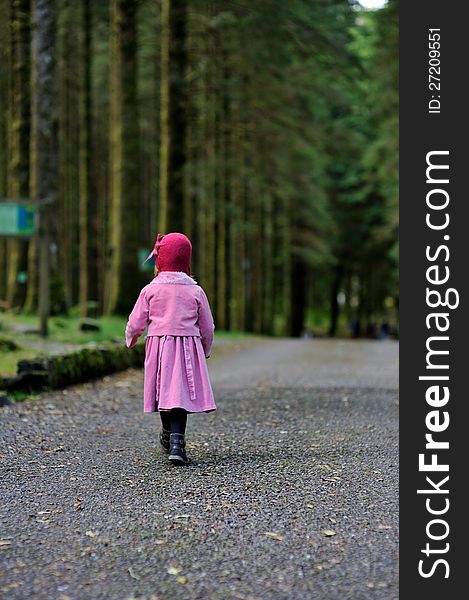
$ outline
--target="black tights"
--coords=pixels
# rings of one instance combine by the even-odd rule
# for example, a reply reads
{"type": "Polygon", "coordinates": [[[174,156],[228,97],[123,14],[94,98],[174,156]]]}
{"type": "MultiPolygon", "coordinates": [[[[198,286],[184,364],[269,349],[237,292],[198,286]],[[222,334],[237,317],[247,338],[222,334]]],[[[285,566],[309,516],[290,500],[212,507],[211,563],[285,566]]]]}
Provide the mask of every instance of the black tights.
{"type": "Polygon", "coordinates": [[[171,431],[171,433],[176,433],[185,434],[186,425],[187,419],[187,413],[184,409],[176,408],[169,411],[160,411],[160,415],[163,428],[167,431],[171,431]]]}

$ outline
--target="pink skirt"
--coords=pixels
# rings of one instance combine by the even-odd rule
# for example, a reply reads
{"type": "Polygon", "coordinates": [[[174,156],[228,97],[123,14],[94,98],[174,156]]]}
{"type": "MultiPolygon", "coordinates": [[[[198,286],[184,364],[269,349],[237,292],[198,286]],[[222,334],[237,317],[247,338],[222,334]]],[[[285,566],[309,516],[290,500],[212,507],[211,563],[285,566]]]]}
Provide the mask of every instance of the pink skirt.
{"type": "Polygon", "coordinates": [[[144,369],[144,412],[155,412],[177,408],[182,408],[190,413],[215,411],[216,407],[205,356],[200,336],[177,336],[165,335],[163,336],[147,336],[144,369]]]}

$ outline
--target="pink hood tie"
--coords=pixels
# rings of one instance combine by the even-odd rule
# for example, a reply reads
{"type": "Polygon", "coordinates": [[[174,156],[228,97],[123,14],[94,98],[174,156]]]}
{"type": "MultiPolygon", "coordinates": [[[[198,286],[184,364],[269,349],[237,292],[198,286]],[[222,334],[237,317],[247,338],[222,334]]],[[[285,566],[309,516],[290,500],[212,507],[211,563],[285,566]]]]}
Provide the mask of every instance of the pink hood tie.
{"type": "Polygon", "coordinates": [[[154,247],[146,259],[143,264],[145,264],[148,260],[154,256],[155,256],[155,260],[158,255],[158,251],[161,245],[161,241],[164,236],[163,234],[158,233],[157,236],[154,246],[154,247]]]}

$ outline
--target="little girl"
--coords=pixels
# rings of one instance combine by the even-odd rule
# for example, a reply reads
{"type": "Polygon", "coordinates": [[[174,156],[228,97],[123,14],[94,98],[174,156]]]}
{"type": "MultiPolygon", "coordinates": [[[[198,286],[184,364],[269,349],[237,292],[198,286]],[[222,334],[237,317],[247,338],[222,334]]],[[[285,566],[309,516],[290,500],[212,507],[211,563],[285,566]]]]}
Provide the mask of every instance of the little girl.
{"type": "Polygon", "coordinates": [[[159,412],[162,423],[160,442],[165,451],[169,452],[169,460],[174,464],[186,464],[185,437],[187,413],[210,412],[216,408],[206,362],[210,355],[215,325],[205,292],[190,275],[190,264],[192,249],[190,240],[182,233],[171,233],[164,235],[158,234],[154,247],[146,260],[155,255],[155,278],[142,289],[128,320],[125,331],[126,346],[130,348],[134,346],[148,324],[145,352],[144,375],[144,412],[159,412]]]}

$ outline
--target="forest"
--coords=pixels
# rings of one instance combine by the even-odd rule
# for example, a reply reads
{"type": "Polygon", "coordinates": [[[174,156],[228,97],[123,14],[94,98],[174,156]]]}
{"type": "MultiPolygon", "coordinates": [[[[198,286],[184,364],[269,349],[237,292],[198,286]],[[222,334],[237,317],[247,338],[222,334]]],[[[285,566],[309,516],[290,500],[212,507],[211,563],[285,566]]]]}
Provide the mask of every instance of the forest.
{"type": "Polygon", "coordinates": [[[208,294],[217,330],[296,336],[312,334],[374,336],[382,323],[398,327],[398,0],[391,0],[380,10],[365,10],[354,0],[0,0],[0,202],[14,199],[38,203],[39,237],[0,237],[0,310],[37,314],[40,260],[48,265],[51,315],[65,315],[74,307],[84,316],[128,314],[142,286],[153,277],[152,267],[142,265],[159,232],[183,231],[193,243],[192,275],[208,294]]]}

